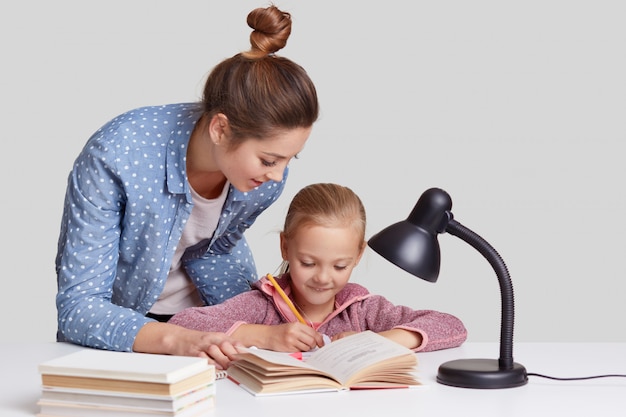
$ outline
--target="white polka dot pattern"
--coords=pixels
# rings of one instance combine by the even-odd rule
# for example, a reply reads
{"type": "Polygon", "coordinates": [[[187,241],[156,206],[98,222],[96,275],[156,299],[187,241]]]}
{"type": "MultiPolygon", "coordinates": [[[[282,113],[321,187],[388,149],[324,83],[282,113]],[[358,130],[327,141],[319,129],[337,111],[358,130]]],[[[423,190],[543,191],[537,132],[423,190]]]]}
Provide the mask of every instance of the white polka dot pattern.
{"type": "MultiPolygon", "coordinates": [[[[90,138],[77,159],[69,176],[56,261],[58,284],[57,302],[59,331],[57,339],[103,349],[130,351],[137,331],[150,320],[144,317],[163,289],[173,255],[193,206],[185,169],[186,151],[192,129],[203,111],[198,103],[182,103],[136,109],[120,115],[103,126],[90,138]]],[[[281,195],[288,175],[287,169],[281,183],[269,182],[250,192],[239,192],[231,186],[213,238],[197,245],[184,256],[185,269],[197,287],[205,303],[215,304],[246,290],[258,277],[254,261],[243,234],[256,218],[281,195]]]]}

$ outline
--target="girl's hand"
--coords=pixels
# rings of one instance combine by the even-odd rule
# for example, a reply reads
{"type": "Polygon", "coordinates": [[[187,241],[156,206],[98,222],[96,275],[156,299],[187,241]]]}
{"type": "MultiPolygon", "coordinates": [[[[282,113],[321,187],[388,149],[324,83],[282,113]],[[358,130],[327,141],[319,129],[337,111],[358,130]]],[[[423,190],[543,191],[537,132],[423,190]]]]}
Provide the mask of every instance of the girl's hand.
{"type": "Polygon", "coordinates": [[[312,328],[304,324],[298,322],[296,323],[287,323],[276,325],[242,324],[232,334],[233,338],[245,346],[254,346],[265,349],[284,352],[303,352],[308,351],[316,347],[321,347],[324,343],[322,335],[312,328]]]}
{"type": "Polygon", "coordinates": [[[312,328],[304,324],[299,323],[286,323],[278,325],[266,326],[268,331],[267,349],[278,351],[291,352],[304,352],[324,345],[323,336],[312,328]]]}
{"type": "Polygon", "coordinates": [[[355,334],[359,332],[353,331],[348,331],[346,332],[342,332],[335,335],[331,337],[331,341],[335,341],[346,337],[355,334]]]}
{"type": "MultiPolygon", "coordinates": [[[[378,334],[387,338],[410,349],[415,349],[420,346],[423,341],[421,333],[406,330],[402,329],[390,329],[392,330],[385,331],[378,333],[378,334]]],[[[332,342],[359,332],[352,331],[335,334],[331,339],[332,342]]]]}

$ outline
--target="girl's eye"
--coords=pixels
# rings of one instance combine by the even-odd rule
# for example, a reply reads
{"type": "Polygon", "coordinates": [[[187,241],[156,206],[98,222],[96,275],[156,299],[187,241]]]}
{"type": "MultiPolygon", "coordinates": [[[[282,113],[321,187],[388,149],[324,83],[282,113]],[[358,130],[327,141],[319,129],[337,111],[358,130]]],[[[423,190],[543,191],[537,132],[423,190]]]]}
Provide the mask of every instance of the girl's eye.
{"type": "Polygon", "coordinates": [[[314,265],[313,263],[301,262],[301,265],[304,267],[313,267],[314,265]]]}
{"type": "Polygon", "coordinates": [[[265,160],[262,159],[262,164],[267,167],[272,167],[276,166],[277,163],[274,161],[272,162],[265,160]]]}
{"type": "Polygon", "coordinates": [[[348,268],[346,267],[348,266],[335,266],[335,269],[338,270],[342,271],[348,268]]]}

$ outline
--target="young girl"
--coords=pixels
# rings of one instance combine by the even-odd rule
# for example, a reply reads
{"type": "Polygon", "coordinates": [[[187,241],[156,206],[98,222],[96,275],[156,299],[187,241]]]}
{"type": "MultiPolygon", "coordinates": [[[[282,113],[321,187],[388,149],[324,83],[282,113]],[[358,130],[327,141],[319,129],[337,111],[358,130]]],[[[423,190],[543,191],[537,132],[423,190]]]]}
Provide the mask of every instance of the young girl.
{"type": "Polygon", "coordinates": [[[318,102],[315,87],[303,67],[275,53],[285,46],[291,32],[291,15],[271,6],[250,11],[247,21],[252,30],[250,50],[233,56],[219,63],[207,77],[201,102],[142,107],[119,115],[93,134],[78,157],[69,176],[56,258],[58,327],[57,340],[102,349],[209,357],[223,364],[228,363],[221,344],[232,353],[234,349],[224,334],[193,331],[164,323],[175,313],[187,307],[217,304],[231,296],[248,290],[259,275],[243,234],[282,193],[288,173],[288,164],[302,149],[318,116],[318,102]]]}
{"type": "Polygon", "coordinates": [[[253,290],[234,297],[219,305],[187,309],[173,316],[169,322],[194,330],[226,332],[244,346],[252,346],[279,351],[307,351],[323,344],[323,334],[335,340],[350,334],[367,330],[374,331],[416,351],[427,351],[459,346],[466,338],[466,329],[460,320],[449,314],[428,310],[414,310],[408,307],[394,305],[382,296],[370,294],[362,285],[348,282],[365,249],[366,214],[360,198],[348,188],[334,184],[312,184],[300,190],[291,202],[280,238],[280,248],[287,271],[276,280],[295,306],[306,323],[301,323],[266,276],[256,283],[253,290]]]}

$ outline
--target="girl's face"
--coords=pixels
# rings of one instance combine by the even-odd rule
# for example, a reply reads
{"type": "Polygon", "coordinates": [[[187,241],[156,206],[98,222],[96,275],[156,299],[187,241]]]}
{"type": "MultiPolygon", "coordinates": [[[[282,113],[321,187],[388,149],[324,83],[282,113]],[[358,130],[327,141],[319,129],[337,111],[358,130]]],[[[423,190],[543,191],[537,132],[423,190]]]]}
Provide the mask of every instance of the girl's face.
{"type": "Polygon", "coordinates": [[[215,147],[216,154],[215,159],[219,169],[233,186],[241,192],[247,192],[270,180],[278,182],[282,181],[284,171],[290,160],[296,156],[303,148],[312,128],[298,128],[280,131],[272,137],[268,137],[261,140],[250,139],[245,141],[235,149],[229,150],[226,143],[221,143],[215,147]]]}
{"type": "Polygon", "coordinates": [[[316,314],[315,318],[311,317],[311,320],[320,321],[334,309],[335,295],[342,290],[349,280],[353,269],[361,258],[365,245],[356,232],[353,227],[328,227],[312,225],[299,228],[294,235],[288,239],[281,234],[281,250],[283,258],[288,261],[294,300],[309,316],[316,314]]]}

